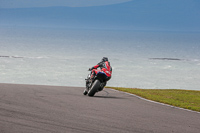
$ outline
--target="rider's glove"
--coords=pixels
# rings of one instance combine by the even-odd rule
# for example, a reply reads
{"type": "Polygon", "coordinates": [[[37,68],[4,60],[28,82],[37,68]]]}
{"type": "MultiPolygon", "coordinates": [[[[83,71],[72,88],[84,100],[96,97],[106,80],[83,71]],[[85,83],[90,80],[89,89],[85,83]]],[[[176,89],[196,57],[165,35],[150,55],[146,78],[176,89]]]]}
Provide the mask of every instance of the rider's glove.
{"type": "Polygon", "coordinates": [[[88,69],[90,70],[88,71],[91,71],[95,68],[93,67],[88,69]]]}

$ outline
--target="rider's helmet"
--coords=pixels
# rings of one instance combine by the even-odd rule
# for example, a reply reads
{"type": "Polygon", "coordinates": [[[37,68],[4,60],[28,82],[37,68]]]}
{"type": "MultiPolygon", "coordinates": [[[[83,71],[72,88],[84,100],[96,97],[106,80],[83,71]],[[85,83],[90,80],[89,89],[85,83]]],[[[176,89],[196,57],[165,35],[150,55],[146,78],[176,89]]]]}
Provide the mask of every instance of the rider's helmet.
{"type": "Polygon", "coordinates": [[[108,58],[107,57],[103,57],[102,60],[102,62],[104,62],[108,61],[108,58]]]}

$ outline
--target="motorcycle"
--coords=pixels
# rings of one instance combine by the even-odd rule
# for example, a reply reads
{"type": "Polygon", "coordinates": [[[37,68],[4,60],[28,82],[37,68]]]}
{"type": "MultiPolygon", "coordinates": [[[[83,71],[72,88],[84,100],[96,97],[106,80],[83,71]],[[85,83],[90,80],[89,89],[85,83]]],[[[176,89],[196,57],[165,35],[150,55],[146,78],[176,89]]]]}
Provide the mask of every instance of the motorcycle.
{"type": "Polygon", "coordinates": [[[102,91],[105,86],[108,79],[107,75],[103,72],[101,71],[99,71],[92,79],[90,78],[92,73],[90,72],[85,80],[86,80],[86,88],[83,93],[85,95],[87,95],[91,97],[95,95],[95,93],[100,92],[98,91],[102,91]]]}

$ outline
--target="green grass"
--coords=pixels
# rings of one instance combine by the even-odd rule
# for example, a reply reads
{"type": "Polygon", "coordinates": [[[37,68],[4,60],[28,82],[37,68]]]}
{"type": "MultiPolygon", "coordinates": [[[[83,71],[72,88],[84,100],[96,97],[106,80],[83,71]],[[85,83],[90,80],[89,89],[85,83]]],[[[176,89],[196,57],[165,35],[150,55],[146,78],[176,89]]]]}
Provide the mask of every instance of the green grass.
{"type": "Polygon", "coordinates": [[[200,91],[188,90],[169,89],[145,89],[131,88],[113,87],[106,87],[109,88],[115,89],[117,90],[126,92],[140,96],[147,99],[163,103],[187,109],[200,112],[200,91]]]}

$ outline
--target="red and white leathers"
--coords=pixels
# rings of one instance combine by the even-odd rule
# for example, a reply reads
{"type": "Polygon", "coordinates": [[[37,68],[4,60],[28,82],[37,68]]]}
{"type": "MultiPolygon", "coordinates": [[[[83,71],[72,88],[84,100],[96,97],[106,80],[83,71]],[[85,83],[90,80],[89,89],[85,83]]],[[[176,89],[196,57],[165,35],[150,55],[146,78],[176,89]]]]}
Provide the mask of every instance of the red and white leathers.
{"type": "Polygon", "coordinates": [[[93,76],[97,74],[99,72],[104,72],[107,76],[109,81],[110,77],[111,79],[112,71],[112,67],[110,66],[110,62],[106,61],[104,62],[99,62],[98,64],[91,68],[92,69],[92,73],[91,78],[93,78],[93,76]],[[100,70],[96,69],[100,67],[100,70]]]}

